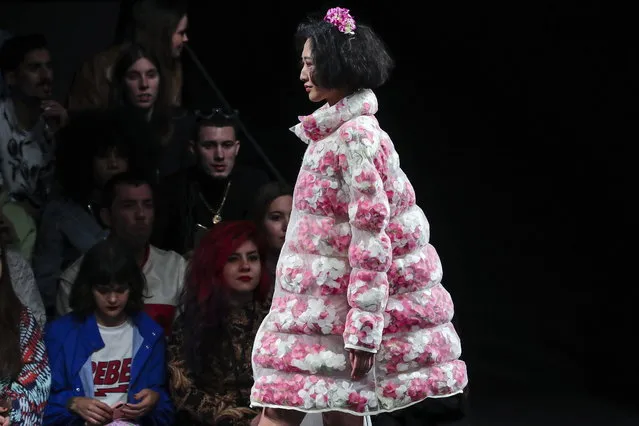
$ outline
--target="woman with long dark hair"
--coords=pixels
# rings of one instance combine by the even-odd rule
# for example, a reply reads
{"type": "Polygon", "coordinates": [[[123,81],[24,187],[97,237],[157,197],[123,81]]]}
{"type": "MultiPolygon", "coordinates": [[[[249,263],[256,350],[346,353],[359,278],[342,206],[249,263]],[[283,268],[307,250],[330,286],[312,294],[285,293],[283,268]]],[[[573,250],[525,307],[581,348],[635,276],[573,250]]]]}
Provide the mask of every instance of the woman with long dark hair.
{"type": "Polygon", "coordinates": [[[0,426],[17,425],[42,425],[43,411],[49,396],[49,389],[51,381],[51,373],[40,326],[28,308],[23,305],[15,292],[5,246],[0,244],[0,419],[0,426]]]}
{"type": "Polygon", "coordinates": [[[167,70],[152,50],[142,44],[131,44],[122,50],[113,67],[109,106],[142,123],[146,123],[152,137],[150,145],[137,144],[136,149],[140,150],[138,157],[145,160],[145,164],[139,164],[147,169],[147,173],[155,180],[179,171],[191,165],[193,159],[188,147],[188,141],[194,125],[194,118],[185,111],[171,103],[170,84],[167,70]]]}
{"type": "Polygon", "coordinates": [[[257,227],[250,221],[227,221],[216,225],[202,238],[193,255],[185,283],[182,308],[169,344],[169,365],[171,393],[178,412],[178,424],[190,425],[201,424],[236,426],[249,425],[258,412],[248,408],[249,396],[252,383],[250,354],[256,330],[266,312],[263,302],[269,287],[269,280],[263,264],[264,251],[260,245],[257,227]]]}
{"type": "Polygon", "coordinates": [[[172,104],[181,106],[183,79],[182,74],[181,55],[184,45],[188,40],[186,33],[188,25],[186,0],[139,0],[133,5],[131,25],[127,29],[123,42],[97,54],[84,63],[75,77],[70,90],[68,101],[68,110],[75,111],[96,108],[106,108],[109,102],[113,68],[118,56],[131,42],[145,45],[167,70],[170,99],[172,104]]]}
{"type": "Polygon", "coordinates": [[[261,187],[256,198],[251,215],[254,222],[260,231],[265,243],[267,247],[267,256],[265,263],[271,282],[268,300],[269,305],[273,295],[276,268],[280,253],[284,243],[292,209],[293,189],[290,185],[279,181],[274,181],[266,184],[261,187]]]}

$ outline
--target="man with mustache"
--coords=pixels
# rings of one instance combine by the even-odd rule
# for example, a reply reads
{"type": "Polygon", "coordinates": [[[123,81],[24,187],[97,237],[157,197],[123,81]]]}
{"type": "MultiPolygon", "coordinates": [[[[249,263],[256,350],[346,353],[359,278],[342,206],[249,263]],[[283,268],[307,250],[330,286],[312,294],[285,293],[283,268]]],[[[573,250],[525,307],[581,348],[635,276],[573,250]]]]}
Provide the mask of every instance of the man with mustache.
{"type": "Polygon", "coordinates": [[[53,179],[54,133],[67,123],[68,115],[64,107],[52,98],[53,74],[51,64],[51,56],[44,36],[37,34],[12,37],[4,43],[0,51],[0,70],[8,88],[9,95],[0,101],[0,182],[8,192],[10,200],[20,203],[30,215],[37,219],[40,211],[47,199],[53,179]]]}

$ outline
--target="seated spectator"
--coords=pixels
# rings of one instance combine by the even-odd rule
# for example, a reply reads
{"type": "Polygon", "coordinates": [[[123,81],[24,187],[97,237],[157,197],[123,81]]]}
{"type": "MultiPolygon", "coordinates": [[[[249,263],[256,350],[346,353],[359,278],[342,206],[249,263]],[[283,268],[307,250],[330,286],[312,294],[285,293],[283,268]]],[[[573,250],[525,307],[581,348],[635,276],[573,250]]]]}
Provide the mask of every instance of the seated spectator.
{"type": "Polygon", "coordinates": [[[51,373],[40,326],[28,307],[24,305],[16,294],[15,289],[20,287],[21,276],[11,266],[11,254],[0,244],[0,392],[0,425],[41,425],[44,409],[48,399],[51,380],[51,373]]]}
{"type": "Polygon", "coordinates": [[[249,408],[249,396],[253,382],[251,360],[252,345],[257,330],[268,310],[263,303],[269,287],[268,277],[263,266],[264,252],[258,245],[258,231],[251,221],[229,221],[218,224],[204,236],[194,252],[189,268],[179,317],[169,344],[169,367],[171,396],[178,411],[178,425],[249,425],[258,412],[249,408]]]}
{"type": "MultiPolygon", "coordinates": [[[[146,279],[144,311],[163,327],[166,335],[170,335],[171,326],[177,314],[176,308],[182,291],[186,261],[178,253],[161,250],[149,244],[149,239],[153,225],[154,217],[153,192],[148,180],[128,172],[116,175],[105,184],[100,213],[101,220],[110,230],[109,237],[117,237],[125,242],[133,251],[146,279]]],[[[69,296],[82,261],[82,256],[62,273],[57,294],[56,309],[59,315],[70,313],[69,296]]]]}
{"type": "Polygon", "coordinates": [[[129,170],[129,147],[133,142],[133,137],[123,128],[129,124],[121,120],[113,114],[98,110],[86,112],[73,118],[68,126],[61,132],[56,157],[57,165],[56,169],[60,190],[60,194],[47,204],[42,215],[33,261],[33,266],[37,283],[44,300],[48,301],[46,308],[49,313],[53,313],[58,282],[61,273],[97,242],[108,236],[108,229],[102,224],[99,216],[102,192],[105,184],[114,175],[129,170]]]}
{"type": "Polygon", "coordinates": [[[0,50],[0,69],[9,90],[9,96],[0,100],[0,183],[9,194],[10,200],[20,203],[27,212],[37,220],[42,209],[48,198],[53,182],[53,172],[54,134],[67,124],[68,113],[59,103],[52,99],[53,72],[51,66],[51,56],[44,36],[35,34],[21,36],[15,36],[6,41],[0,50]]]}
{"type": "Polygon", "coordinates": [[[34,219],[24,207],[21,203],[9,200],[9,194],[0,183],[0,236],[7,246],[17,251],[29,262],[31,261],[37,233],[37,227],[34,219]]]}
{"type": "Polygon", "coordinates": [[[165,341],[162,328],[143,312],[145,279],[129,246],[113,237],[95,244],[84,256],[70,295],[70,302],[73,312],[50,323],[44,336],[51,364],[52,380],[51,396],[45,410],[45,423],[49,425],[90,424],[105,424],[119,419],[141,425],[172,425],[173,408],[166,389],[165,341]]]}
{"type": "Polygon", "coordinates": [[[268,249],[265,265],[269,275],[271,284],[267,301],[268,305],[270,305],[274,291],[275,273],[281,249],[285,241],[286,233],[292,209],[293,195],[293,188],[286,184],[278,181],[274,181],[262,186],[259,191],[253,207],[252,218],[256,225],[260,231],[263,238],[268,249]]]}
{"type": "Polygon", "coordinates": [[[262,186],[259,191],[252,212],[252,218],[265,239],[268,249],[268,253],[266,263],[269,274],[274,278],[276,265],[279,257],[280,252],[285,241],[286,233],[292,209],[293,195],[293,188],[285,183],[274,181],[262,186]]]}
{"type": "Polygon", "coordinates": [[[71,87],[68,99],[68,109],[73,111],[96,108],[106,108],[109,103],[114,64],[122,51],[131,43],[138,43],[148,47],[152,52],[162,63],[162,67],[166,69],[170,77],[166,80],[169,85],[168,91],[172,105],[180,105],[182,96],[182,71],[181,56],[184,44],[189,40],[186,34],[188,23],[186,0],[142,0],[135,3],[132,15],[133,21],[125,42],[117,45],[97,54],[84,63],[75,77],[71,87]]]}
{"type": "Polygon", "coordinates": [[[194,160],[188,146],[194,123],[193,117],[184,110],[171,104],[166,72],[161,66],[159,60],[146,48],[137,44],[131,44],[122,50],[113,68],[110,95],[110,107],[122,109],[124,114],[146,124],[152,136],[148,145],[135,144],[140,151],[138,158],[144,161],[143,166],[149,176],[157,180],[191,166],[194,160]]]}
{"type": "Polygon", "coordinates": [[[195,247],[199,238],[214,225],[225,220],[249,220],[250,211],[258,188],[270,180],[268,174],[262,170],[236,164],[237,157],[240,149],[240,141],[237,136],[238,112],[226,112],[220,109],[214,109],[210,114],[196,113],[196,125],[191,146],[195,156],[195,165],[185,171],[169,176],[161,186],[162,200],[158,208],[158,220],[152,241],[160,247],[173,250],[181,254],[187,254],[195,247]]]}

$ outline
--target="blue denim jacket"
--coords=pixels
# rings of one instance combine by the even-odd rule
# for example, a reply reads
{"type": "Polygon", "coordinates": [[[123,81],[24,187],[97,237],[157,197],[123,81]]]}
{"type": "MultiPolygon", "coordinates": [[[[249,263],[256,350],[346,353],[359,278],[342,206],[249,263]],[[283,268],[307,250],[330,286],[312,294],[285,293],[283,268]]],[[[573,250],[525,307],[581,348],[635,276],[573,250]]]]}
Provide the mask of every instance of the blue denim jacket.
{"type": "Polygon", "coordinates": [[[43,212],[38,232],[36,245],[32,260],[32,264],[37,285],[47,308],[53,307],[56,299],[57,283],[62,272],[96,243],[108,235],[108,230],[102,228],[93,215],[83,206],[74,201],[61,198],[49,202],[43,212]]]}

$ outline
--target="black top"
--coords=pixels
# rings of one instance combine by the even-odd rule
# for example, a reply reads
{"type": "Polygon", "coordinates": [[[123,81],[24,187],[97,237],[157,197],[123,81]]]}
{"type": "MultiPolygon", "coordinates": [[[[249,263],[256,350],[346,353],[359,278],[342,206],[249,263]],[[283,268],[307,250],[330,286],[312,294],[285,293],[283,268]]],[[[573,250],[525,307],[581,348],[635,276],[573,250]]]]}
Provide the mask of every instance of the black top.
{"type": "Polygon", "coordinates": [[[201,171],[199,167],[195,166],[168,177],[160,184],[156,193],[156,208],[154,232],[151,240],[152,244],[162,249],[175,251],[183,255],[193,249],[201,234],[213,226],[213,218],[219,208],[222,221],[248,219],[260,187],[270,181],[269,175],[262,170],[236,164],[230,176],[226,179],[214,179],[201,171]],[[222,203],[228,185],[226,200],[222,203]]]}

